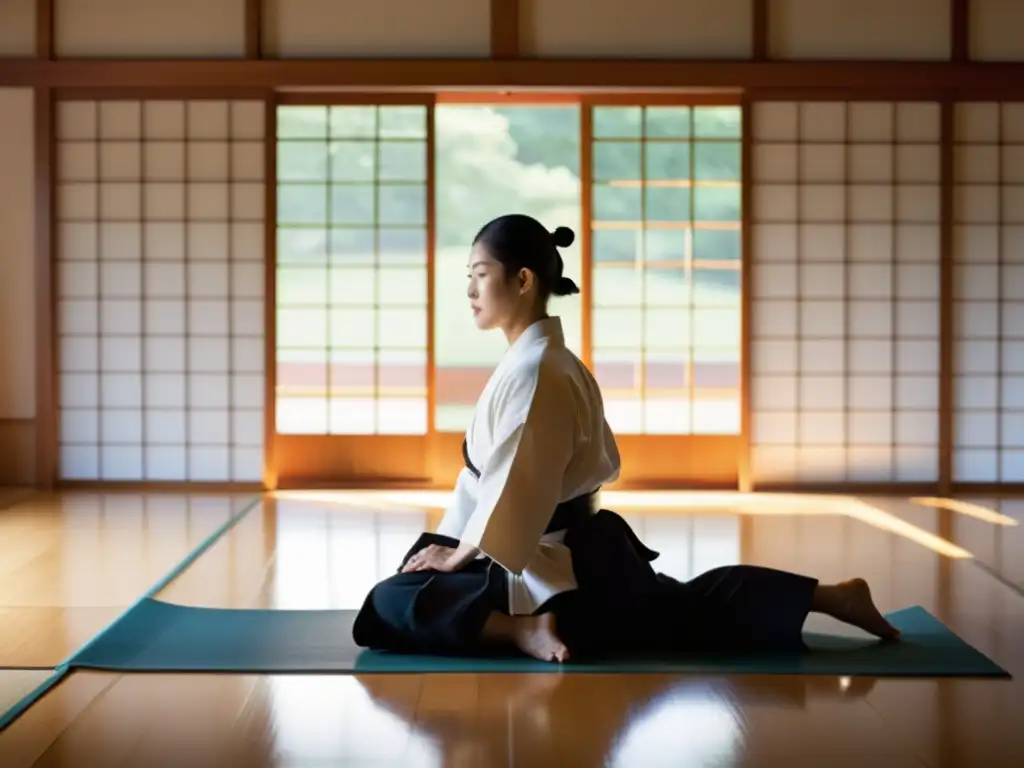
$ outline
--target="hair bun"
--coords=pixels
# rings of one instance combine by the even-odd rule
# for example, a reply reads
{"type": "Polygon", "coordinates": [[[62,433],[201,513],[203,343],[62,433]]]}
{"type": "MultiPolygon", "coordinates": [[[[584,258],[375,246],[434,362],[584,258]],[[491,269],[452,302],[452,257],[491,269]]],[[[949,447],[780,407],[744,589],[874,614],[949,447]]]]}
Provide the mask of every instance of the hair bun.
{"type": "Polygon", "coordinates": [[[580,293],[580,290],[572,279],[563,276],[557,279],[553,292],[556,296],[566,296],[580,293]]]}
{"type": "Polygon", "coordinates": [[[556,247],[565,248],[571,246],[575,239],[575,235],[572,229],[559,225],[551,235],[552,242],[556,247]]]}

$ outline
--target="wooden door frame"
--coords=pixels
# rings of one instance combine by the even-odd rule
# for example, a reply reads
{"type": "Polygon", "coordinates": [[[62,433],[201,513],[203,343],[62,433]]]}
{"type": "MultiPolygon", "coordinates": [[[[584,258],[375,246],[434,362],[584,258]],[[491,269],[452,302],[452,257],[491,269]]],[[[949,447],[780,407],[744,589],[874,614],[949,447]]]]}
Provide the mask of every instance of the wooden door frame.
{"type": "MultiPolygon", "coordinates": [[[[295,435],[276,432],[276,301],[271,304],[277,272],[276,255],[268,247],[266,353],[268,381],[266,407],[267,463],[264,475],[267,488],[334,487],[381,487],[450,488],[462,465],[460,448],[463,432],[439,432],[433,427],[438,374],[434,359],[434,287],[436,223],[433,107],[439,104],[492,105],[577,105],[580,109],[580,143],[582,343],[582,360],[592,368],[592,292],[593,268],[591,234],[592,145],[591,110],[597,106],[745,106],[736,90],[718,93],[612,93],[501,91],[465,92],[440,91],[432,94],[387,92],[383,93],[277,93],[273,110],[275,130],[268,132],[268,168],[276,168],[276,106],[357,104],[372,105],[418,104],[427,106],[427,328],[428,340],[427,363],[427,435],[295,435]]],[[[621,479],[612,487],[626,489],[689,487],[734,489],[743,485],[742,469],[748,419],[741,416],[741,433],[721,435],[624,434],[617,437],[624,468],[621,479]]],[[[748,243],[747,164],[749,138],[745,131],[741,137],[742,157],[741,286],[746,284],[748,243]]],[[[276,244],[276,178],[272,186],[268,177],[267,204],[267,243],[276,244]]],[[[739,388],[741,415],[749,411],[745,374],[748,343],[745,333],[740,344],[741,379],[739,388]]],[[[742,326],[746,329],[748,296],[741,294],[742,326]]],[[[743,109],[744,130],[749,122],[743,109]]]]}

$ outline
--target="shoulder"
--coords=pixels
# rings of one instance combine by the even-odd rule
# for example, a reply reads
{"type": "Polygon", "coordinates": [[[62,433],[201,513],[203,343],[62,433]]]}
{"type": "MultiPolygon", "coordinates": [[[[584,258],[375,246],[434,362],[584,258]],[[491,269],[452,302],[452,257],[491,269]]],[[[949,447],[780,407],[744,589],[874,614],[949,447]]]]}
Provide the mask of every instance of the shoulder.
{"type": "Polygon", "coordinates": [[[495,392],[498,408],[520,411],[524,419],[535,405],[551,406],[560,404],[568,406],[572,398],[571,377],[556,352],[546,347],[539,346],[519,358],[502,373],[495,392]]]}

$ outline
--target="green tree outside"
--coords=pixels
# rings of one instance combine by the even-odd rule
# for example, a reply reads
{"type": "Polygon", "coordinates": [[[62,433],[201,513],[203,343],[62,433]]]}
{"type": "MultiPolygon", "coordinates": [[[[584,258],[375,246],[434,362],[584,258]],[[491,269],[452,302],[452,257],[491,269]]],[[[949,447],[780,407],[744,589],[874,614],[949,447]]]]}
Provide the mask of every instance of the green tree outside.
{"type": "MultiPolygon", "coordinates": [[[[739,271],[710,268],[689,273],[667,264],[681,263],[690,247],[696,261],[739,261],[741,253],[739,228],[671,228],[675,222],[740,222],[740,109],[736,107],[613,107],[594,108],[592,211],[596,222],[649,222],[648,229],[599,228],[593,233],[594,296],[557,299],[552,310],[563,317],[569,343],[579,352],[582,301],[594,301],[594,348],[631,344],[628,326],[647,316],[631,335],[651,347],[647,358],[678,358],[680,348],[699,347],[705,359],[739,362],[739,271]],[[662,268],[637,269],[645,262],[662,262],[662,268]],[[717,182],[701,187],[678,181],[717,182]],[[650,309],[639,313],[641,295],[650,309]]],[[[369,306],[388,293],[425,307],[427,110],[423,106],[282,107],[278,114],[278,228],[279,304],[310,304],[306,313],[280,309],[279,358],[305,358],[295,350],[323,337],[307,326],[320,321],[327,287],[343,283],[377,287],[364,299],[369,306]],[[405,281],[412,290],[382,289],[383,281],[405,281]]],[[[581,282],[579,240],[581,232],[580,108],[569,105],[497,107],[442,105],[435,108],[436,215],[435,286],[435,353],[437,366],[491,367],[505,347],[496,334],[481,334],[473,327],[465,294],[466,262],[472,237],[483,223],[499,214],[518,211],[534,215],[551,229],[563,224],[577,231],[577,243],[565,252],[566,274],[581,282]]]]}

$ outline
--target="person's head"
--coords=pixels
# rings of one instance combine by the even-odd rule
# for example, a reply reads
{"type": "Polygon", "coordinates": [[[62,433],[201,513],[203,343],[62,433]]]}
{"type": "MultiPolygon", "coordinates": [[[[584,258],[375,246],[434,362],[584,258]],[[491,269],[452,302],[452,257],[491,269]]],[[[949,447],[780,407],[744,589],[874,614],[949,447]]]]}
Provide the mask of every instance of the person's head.
{"type": "Polygon", "coordinates": [[[563,260],[557,249],[571,246],[575,236],[571,229],[562,226],[550,233],[537,219],[521,214],[510,214],[494,219],[483,226],[474,239],[469,261],[469,283],[467,291],[477,326],[482,329],[501,328],[506,329],[523,328],[546,315],[548,299],[553,295],[562,296],[579,293],[579,289],[573,281],[563,275],[563,260]]]}

